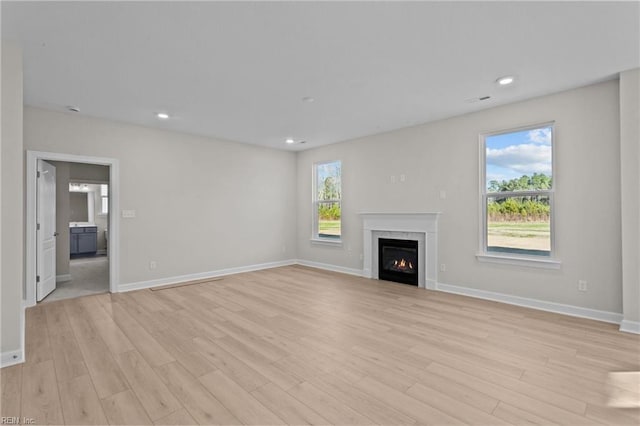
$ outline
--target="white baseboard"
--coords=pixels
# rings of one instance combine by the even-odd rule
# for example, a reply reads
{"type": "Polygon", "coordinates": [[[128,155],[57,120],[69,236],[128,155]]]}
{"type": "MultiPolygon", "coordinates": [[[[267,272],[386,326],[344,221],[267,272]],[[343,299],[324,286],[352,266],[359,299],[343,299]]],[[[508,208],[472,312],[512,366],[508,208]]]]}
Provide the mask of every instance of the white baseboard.
{"type": "Polygon", "coordinates": [[[107,249],[99,249],[96,251],[96,255],[106,255],[107,253],[107,249]]]}
{"type": "Polygon", "coordinates": [[[438,284],[436,280],[430,279],[426,279],[425,282],[425,288],[431,290],[436,290],[438,284]]]}
{"type": "Polygon", "coordinates": [[[25,316],[26,302],[22,300],[19,322],[20,331],[21,335],[20,344],[20,348],[16,350],[4,352],[0,353],[0,368],[7,367],[25,362],[25,335],[26,329],[25,316]]]}
{"type": "Polygon", "coordinates": [[[577,317],[586,318],[611,323],[620,324],[623,318],[622,314],[611,312],[597,310],[570,305],[544,301],[482,290],[440,283],[438,283],[435,288],[440,291],[468,296],[476,298],[489,300],[556,313],[577,317]]]}
{"type": "Polygon", "coordinates": [[[23,355],[23,351],[21,350],[2,352],[0,356],[0,368],[2,368],[22,363],[24,362],[23,355]]]}
{"type": "Polygon", "coordinates": [[[179,283],[223,276],[247,272],[255,271],[297,264],[295,259],[287,260],[237,267],[199,273],[171,277],[152,280],[121,284],[117,287],[119,292],[125,292],[142,289],[179,283]]]}
{"type": "Polygon", "coordinates": [[[356,276],[363,277],[363,270],[338,266],[334,265],[316,262],[306,260],[302,259],[297,259],[295,263],[299,265],[311,267],[330,271],[343,273],[356,276]]]}
{"type": "Polygon", "coordinates": [[[61,275],[57,275],[56,278],[56,283],[63,282],[71,281],[71,275],[69,274],[65,274],[61,275]]]}
{"type": "Polygon", "coordinates": [[[622,320],[620,324],[620,326],[619,330],[625,332],[637,334],[640,334],[640,322],[636,321],[622,320]]]}

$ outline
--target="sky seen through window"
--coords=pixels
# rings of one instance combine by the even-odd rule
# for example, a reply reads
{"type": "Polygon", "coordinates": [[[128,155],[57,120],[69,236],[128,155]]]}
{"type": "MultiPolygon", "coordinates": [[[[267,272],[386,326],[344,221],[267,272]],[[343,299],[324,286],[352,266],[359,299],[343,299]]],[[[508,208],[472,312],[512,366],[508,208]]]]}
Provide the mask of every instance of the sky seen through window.
{"type": "Polygon", "coordinates": [[[532,129],[489,136],[485,137],[486,147],[486,184],[488,189],[492,180],[501,182],[522,177],[524,175],[531,177],[535,173],[542,174],[551,177],[552,173],[552,134],[551,127],[541,127],[543,128],[532,129]]]}

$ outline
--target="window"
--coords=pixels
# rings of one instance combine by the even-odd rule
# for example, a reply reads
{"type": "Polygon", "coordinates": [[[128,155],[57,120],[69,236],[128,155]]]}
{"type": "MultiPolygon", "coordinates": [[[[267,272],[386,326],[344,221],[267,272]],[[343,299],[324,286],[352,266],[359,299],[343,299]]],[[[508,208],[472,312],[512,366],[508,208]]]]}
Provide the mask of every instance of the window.
{"type": "Polygon", "coordinates": [[[105,214],[104,215],[108,214],[108,203],[109,205],[108,196],[108,185],[104,184],[100,185],[101,207],[101,214],[105,214]]]}
{"type": "Polygon", "coordinates": [[[540,125],[481,136],[481,147],[482,243],[482,253],[488,255],[536,259],[553,259],[553,198],[554,194],[553,179],[553,123],[540,125]]]}
{"type": "Polygon", "coordinates": [[[341,161],[332,161],[334,162],[319,163],[314,166],[315,177],[314,190],[314,238],[329,241],[340,241],[341,237],[341,161]]]}

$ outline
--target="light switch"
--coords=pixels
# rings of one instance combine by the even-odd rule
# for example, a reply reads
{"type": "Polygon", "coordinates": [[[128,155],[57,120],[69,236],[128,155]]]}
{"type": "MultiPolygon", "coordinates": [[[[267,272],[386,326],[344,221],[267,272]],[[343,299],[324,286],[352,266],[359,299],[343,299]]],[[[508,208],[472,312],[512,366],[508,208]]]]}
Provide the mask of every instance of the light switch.
{"type": "Polygon", "coordinates": [[[134,210],[122,210],[122,217],[125,218],[135,218],[136,216],[136,211],[134,210]]]}

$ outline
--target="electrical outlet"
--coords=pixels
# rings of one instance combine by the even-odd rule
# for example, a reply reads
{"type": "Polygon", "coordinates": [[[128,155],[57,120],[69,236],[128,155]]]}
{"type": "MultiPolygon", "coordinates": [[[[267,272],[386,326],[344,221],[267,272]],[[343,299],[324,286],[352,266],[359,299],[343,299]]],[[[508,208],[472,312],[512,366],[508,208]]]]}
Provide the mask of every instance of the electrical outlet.
{"type": "Polygon", "coordinates": [[[401,174],[400,177],[400,182],[405,182],[406,180],[406,176],[405,174],[401,174]]]}
{"type": "Polygon", "coordinates": [[[440,198],[442,199],[446,199],[447,193],[446,195],[446,190],[442,189],[441,191],[440,189],[440,198]]]}
{"type": "Polygon", "coordinates": [[[155,261],[150,261],[149,264],[149,269],[152,270],[157,268],[157,262],[155,261]]]}
{"type": "Polygon", "coordinates": [[[446,264],[442,263],[441,265],[440,263],[440,270],[441,272],[445,272],[446,270],[446,264]]]}
{"type": "Polygon", "coordinates": [[[395,175],[391,175],[390,177],[390,181],[392,184],[396,183],[396,177],[395,175]]]}
{"type": "Polygon", "coordinates": [[[578,280],[578,290],[582,292],[587,292],[588,290],[588,285],[586,280],[578,280]]]}

